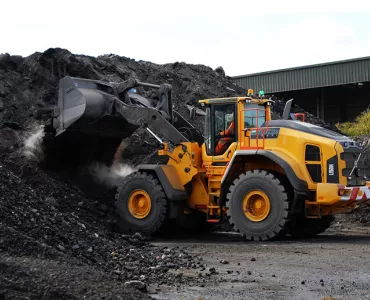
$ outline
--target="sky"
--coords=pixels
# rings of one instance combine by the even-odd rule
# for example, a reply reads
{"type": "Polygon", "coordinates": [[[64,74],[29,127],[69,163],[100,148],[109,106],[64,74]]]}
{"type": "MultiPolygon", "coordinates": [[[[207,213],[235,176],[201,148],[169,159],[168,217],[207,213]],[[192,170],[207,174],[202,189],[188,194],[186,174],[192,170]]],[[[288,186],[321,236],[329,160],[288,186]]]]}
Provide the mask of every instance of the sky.
{"type": "Polygon", "coordinates": [[[335,1],[329,0],[294,1],[288,0],[265,1],[236,0],[222,1],[194,0],[180,1],[158,0],[154,1],[146,0],[125,1],[99,0],[79,1],[13,0],[0,3],[0,53],[27,56],[37,51],[41,52],[53,47],[65,48],[73,53],[96,56],[110,53],[160,64],[176,62],[184,62],[194,64],[202,64],[215,68],[222,65],[227,75],[234,76],[366,56],[370,56],[370,0],[335,1]]]}

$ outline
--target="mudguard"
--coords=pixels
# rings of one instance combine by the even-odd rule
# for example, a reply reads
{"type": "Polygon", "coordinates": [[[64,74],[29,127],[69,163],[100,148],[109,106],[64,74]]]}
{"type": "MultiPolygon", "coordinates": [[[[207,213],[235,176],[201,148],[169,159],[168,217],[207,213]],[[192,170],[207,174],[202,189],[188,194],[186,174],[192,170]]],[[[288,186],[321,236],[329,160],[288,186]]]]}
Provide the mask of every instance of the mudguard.
{"type": "Polygon", "coordinates": [[[227,168],[225,172],[221,182],[222,184],[227,181],[229,172],[234,164],[238,158],[245,156],[261,156],[265,157],[269,159],[275,163],[281,166],[284,170],[288,179],[295,190],[301,192],[308,192],[308,188],[307,183],[299,178],[298,177],[290,165],[280,157],[274,153],[270,151],[262,150],[237,150],[234,155],[227,168]]]}
{"type": "Polygon", "coordinates": [[[188,199],[188,195],[184,187],[179,180],[179,176],[175,167],[170,165],[143,164],[138,166],[137,169],[140,171],[148,172],[154,174],[155,174],[162,186],[167,197],[171,201],[185,201],[188,199]]]}

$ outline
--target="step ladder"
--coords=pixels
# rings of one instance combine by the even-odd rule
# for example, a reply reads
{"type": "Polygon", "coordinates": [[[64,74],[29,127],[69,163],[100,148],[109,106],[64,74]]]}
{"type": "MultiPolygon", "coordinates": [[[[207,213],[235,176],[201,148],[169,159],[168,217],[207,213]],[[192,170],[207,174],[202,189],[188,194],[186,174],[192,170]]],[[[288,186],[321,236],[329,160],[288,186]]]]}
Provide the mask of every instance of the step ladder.
{"type": "Polygon", "coordinates": [[[207,207],[208,211],[207,216],[207,222],[212,223],[216,223],[220,222],[221,218],[221,209],[219,205],[217,205],[217,198],[219,198],[220,194],[220,188],[222,176],[218,175],[219,176],[215,175],[208,179],[208,186],[209,204],[207,207]]]}

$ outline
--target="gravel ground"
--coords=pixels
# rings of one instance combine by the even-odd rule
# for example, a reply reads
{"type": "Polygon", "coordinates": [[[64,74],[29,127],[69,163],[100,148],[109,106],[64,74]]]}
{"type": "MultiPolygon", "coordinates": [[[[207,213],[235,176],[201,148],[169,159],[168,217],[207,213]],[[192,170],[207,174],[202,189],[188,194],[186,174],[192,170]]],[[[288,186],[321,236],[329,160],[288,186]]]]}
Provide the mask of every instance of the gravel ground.
{"type": "Polygon", "coordinates": [[[351,223],[348,217],[340,216],[339,221],[326,233],[311,239],[294,240],[287,238],[282,241],[262,243],[244,242],[239,236],[228,233],[216,233],[209,236],[200,236],[196,238],[189,236],[184,236],[173,240],[156,240],[155,245],[167,246],[180,244],[195,256],[200,255],[204,258],[204,262],[207,266],[205,271],[197,270],[186,276],[198,276],[200,272],[206,279],[204,283],[193,285],[183,285],[177,289],[166,287],[162,287],[160,291],[152,295],[156,299],[186,300],[195,299],[328,299],[370,299],[370,264],[369,260],[370,228],[351,223]],[[206,276],[210,268],[214,268],[218,274],[206,276]]]}

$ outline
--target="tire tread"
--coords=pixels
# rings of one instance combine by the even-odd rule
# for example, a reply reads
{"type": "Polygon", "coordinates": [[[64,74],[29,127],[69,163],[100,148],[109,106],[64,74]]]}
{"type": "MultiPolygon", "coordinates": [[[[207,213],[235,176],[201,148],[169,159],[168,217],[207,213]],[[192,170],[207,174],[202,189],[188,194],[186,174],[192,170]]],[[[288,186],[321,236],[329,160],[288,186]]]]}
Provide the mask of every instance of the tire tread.
{"type": "Polygon", "coordinates": [[[291,202],[288,198],[287,192],[279,179],[273,174],[266,171],[258,169],[259,170],[248,171],[242,174],[234,180],[233,184],[229,187],[229,192],[227,195],[226,205],[227,209],[227,214],[230,223],[235,231],[240,233],[246,239],[251,241],[256,240],[264,241],[276,238],[282,236],[286,234],[288,230],[288,224],[290,223],[290,219],[289,214],[290,210],[291,202]],[[231,208],[233,196],[237,187],[242,181],[250,179],[248,178],[260,178],[261,180],[268,181],[275,186],[276,189],[280,192],[279,199],[283,205],[284,214],[279,222],[268,234],[258,235],[257,234],[253,235],[242,232],[235,221],[231,213],[231,208]]]}
{"type": "Polygon", "coordinates": [[[122,183],[117,189],[115,197],[116,214],[118,218],[118,226],[121,231],[128,233],[132,233],[139,232],[145,234],[150,235],[156,232],[161,228],[165,221],[167,216],[167,199],[165,194],[163,188],[157,179],[150,174],[146,172],[137,171],[127,176],[122,183]],[[120,218],[118,213],[120,200],[124,191],[125,186],[130,182],[139,179],[146,181],[148,186],[154,190],[155,198],[151,201],[155,200],[156,204],[159,209],[158,218],[148,227],[138,228],[132,228],[128,222],[122,218],[120,218]]]}

